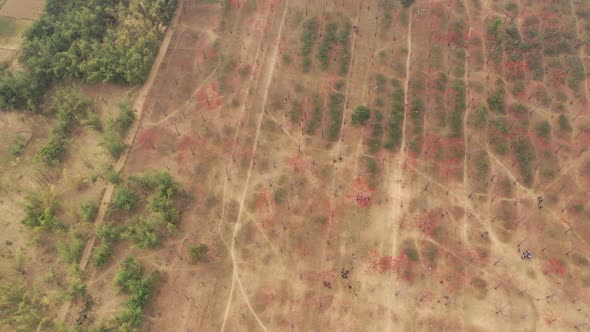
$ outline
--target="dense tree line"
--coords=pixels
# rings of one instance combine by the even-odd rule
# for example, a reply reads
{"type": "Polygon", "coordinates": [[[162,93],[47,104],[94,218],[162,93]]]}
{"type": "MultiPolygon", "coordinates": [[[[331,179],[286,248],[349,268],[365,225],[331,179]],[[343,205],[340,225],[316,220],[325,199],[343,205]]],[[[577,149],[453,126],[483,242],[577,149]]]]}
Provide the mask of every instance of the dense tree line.
{"type": "Polygon", "coordinates": [[[34,109],[38,107],[45,91],[52,82],[67,80],[78,80],[90,82],[113,82],[129,84],[140,84],[146,79],[157,52],[160,39],[166,26],[173,16],[177,0],[47,0],[44,14],[30,28],[24,35],[23,47],[20,61],[26,66],[26,72],[12,73],[6,67],[0,68],[0,107],[5,109],[10,108],[19,108],[34,109]]]}

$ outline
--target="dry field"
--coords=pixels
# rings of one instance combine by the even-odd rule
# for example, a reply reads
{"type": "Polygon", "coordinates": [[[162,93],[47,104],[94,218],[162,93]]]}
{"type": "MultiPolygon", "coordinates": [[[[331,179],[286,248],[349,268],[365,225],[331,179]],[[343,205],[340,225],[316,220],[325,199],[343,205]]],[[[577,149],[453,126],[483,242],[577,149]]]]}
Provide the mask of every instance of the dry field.
{"type": "MultiPolygon", "coordinates": [[[[82,257],[88,292],[94,300],[89,320],[109,319],[126,299],[113,282],[118,265],[132,253],[148,271],[157,270],[164,276],[145,311],[144,331],[590,331],[590,95],[588,77],[590,49],[590,0],[418,0],[408,9],[397,0],[227,0],[226,5],[210,0],[183,0],[146,85],[135,95],[139,121],[132,130],[131,149],[115,166],[126,174],[166,169],[178,180],[193,200],[183,211],[178,236],[167,238],[158,249],[139,249],[124,241],[117,245],[114,259],[103,268],[86,264],[96,242],[90,240],[82,257]],[[207,244],[207,263],[189,264],[189,246],[207,244]],[[371,108],[371,118],[363,125],[352,123],[352,115],[360,104],[371,108]]],[[[108,222],[103,213],[113,191],[112,185],[85,192],[103,200],[97,223],[108,222]]],[[[104,87],[97,96],[117,96],[103,101],[105,112],[126,93],[121,87],[104,87]]],[[[68,305],[58,309],[65,323],[78,321],[79,308],[68,305]]],[[[17,239],[16,216],[3,215],[0,220],[17,239]]],[[[0,133],[20,121],[16,114],[1,121],[0,133]]],[[[15,211],[16,203],[0,201],[2,211],[15,211]]],[[[35,265],[48,261],[42,253],[35,253],[35,265]]],[[[93,161],[104,157],[86,151],[93,161]]],[[[38,118],[26,126],[40,126],[38,118]]],[[[14,177],[23,175],[13,166],[14,177]]]]}

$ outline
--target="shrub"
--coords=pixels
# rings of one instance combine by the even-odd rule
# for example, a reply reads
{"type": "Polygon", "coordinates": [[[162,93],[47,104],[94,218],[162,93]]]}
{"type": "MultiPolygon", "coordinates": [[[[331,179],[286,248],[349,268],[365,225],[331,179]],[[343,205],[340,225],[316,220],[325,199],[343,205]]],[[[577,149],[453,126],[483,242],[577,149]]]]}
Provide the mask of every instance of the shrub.
{"type": "Polygon", "coordinates": [[[21,155],[22,154],[24,149],[25,149],[25,145],[22,143],[18,141],[12,144],[8,150],[10,153],[13,157],[17,157],[21,155]]]}
{"type": "Polygon", "coordinates": [[[97,202],[92,200],[90,200],[83,203],[82,204],[80,208],[81,217],[83,221],[90,222],[94,221],[98,212],[99,207],[97,202]]]}
{"type": "Polygon", "coordinates": [[[364,126],[371,117],[371,110],[367,107],[363,105],[361,105],[356,108],[352,115],[352,124],[364,126]]]}
{"type": "Polygon", "coordinates": [[[44,163],[50,166],[56,166],[60,161],[62,156],[65,149],[65,141],[61,138],[56,137],[52,137],[47,145],[43,146],[37,153],[35,159],[44,163]]]}
{"type": "Polygon", "coordinates": [[[104,266],[108,261],[113,254],[113,245],[118,241],[120,237],[120,233],[119,229],[111,226],[103,226],[98,229],[97,234],[101,242],[99,246],[95,249],[93,257],[93,261],[96,266],[104,266]]]}
{"type": "Polygon", "coordinates": [[[202,244],[201,244],[197,246],[192,245],[189,249],[190,259],[191,264],[206,262],[207,260],[207,254],[209,250],[209,249],[206,245],[202,244]]]}
{"type": "Polygon", "coordinates": [[[137,194],[132,191],[127,187],[123,186],[118,186],[115,190],[113,201],[112,203],[116,208],[123,209],[128,212],[133,211],[136,207],[139,200],[137,194]]]}
{"type": "Polygon", "coordinates": [[[42,192],[30,195],[25,198],[25,203],[24,207],[25,211],[25,216],[21,221],[21,223],[30,227],[39,228],[45,230],[52,230],[64,227],[55,214],[58,205],[51,193],[42,192]]]}
{"type": "Polygon", "coordinates": [[[137,248],[152,248],[160,245],[162,237],[158,229],[159,223],[156,219],[150,218],[139,217],[127,224],[121,235],[121,237],[132,241],[137,248]]]}
{"type": "Polygon", "coordinates": [[[57,249],[60,257],[64,262],[69,263],[73,263],[77,262],[80,258],[82,251],[84,247],[84,242],[79,237],[75,236],[70,236],[69,240],[62,240],[58,242],[57,249]]]}

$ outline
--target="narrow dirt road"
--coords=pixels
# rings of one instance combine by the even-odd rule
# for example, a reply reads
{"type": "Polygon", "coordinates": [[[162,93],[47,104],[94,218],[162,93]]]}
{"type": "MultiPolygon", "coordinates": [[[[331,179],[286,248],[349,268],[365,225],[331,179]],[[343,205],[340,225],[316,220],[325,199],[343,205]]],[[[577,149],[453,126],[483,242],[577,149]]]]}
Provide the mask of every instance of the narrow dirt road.
{"type": "MultiPolygon", "coordinates": [[[[402,208],[404,200],[404,192],[402,187],[404,172],[404,164],[407,160],[406,145],[406,126],[408,115],[409,103],[408,92],[409,88],[412,46],[412,12],[410,11],[408,22],[407,47],[408,51],[406,62],[406,72],[404,98],[404,119],[403,117],[400,152],[397,158],[397,164],[392,170],[389,177],[390,180],[389,195],[392,199],[391,221],[395,225],[392,225],[391,242],[391,257],[396,257],[397,253],[397,245],[399,234],[399,228],[395,226],[402,216],[402,208]]],[[[390,316],[388,322],[388,331],[392,331],[392,317],[390,316]]],[[[392,301],[391,292],[388,292],[390,308],[391,309],[392,301]]],[[[391,283],[395,282],[391,278],[391,283]]],[[[389,310],[390,315],[393,311],[389,310]]]]}

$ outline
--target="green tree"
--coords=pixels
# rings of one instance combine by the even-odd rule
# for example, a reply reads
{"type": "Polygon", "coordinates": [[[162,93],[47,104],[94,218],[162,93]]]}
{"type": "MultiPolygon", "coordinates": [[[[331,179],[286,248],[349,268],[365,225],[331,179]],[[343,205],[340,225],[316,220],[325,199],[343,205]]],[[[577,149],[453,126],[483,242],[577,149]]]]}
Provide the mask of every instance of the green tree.
{"type": "Polygon", "coordinates": [[[364,126],[371,117],[371,110],[367,107],[363,105],[361,105],[356,108],[352,115],[352,123],[356,125],[359,125],[364,126]]]}

